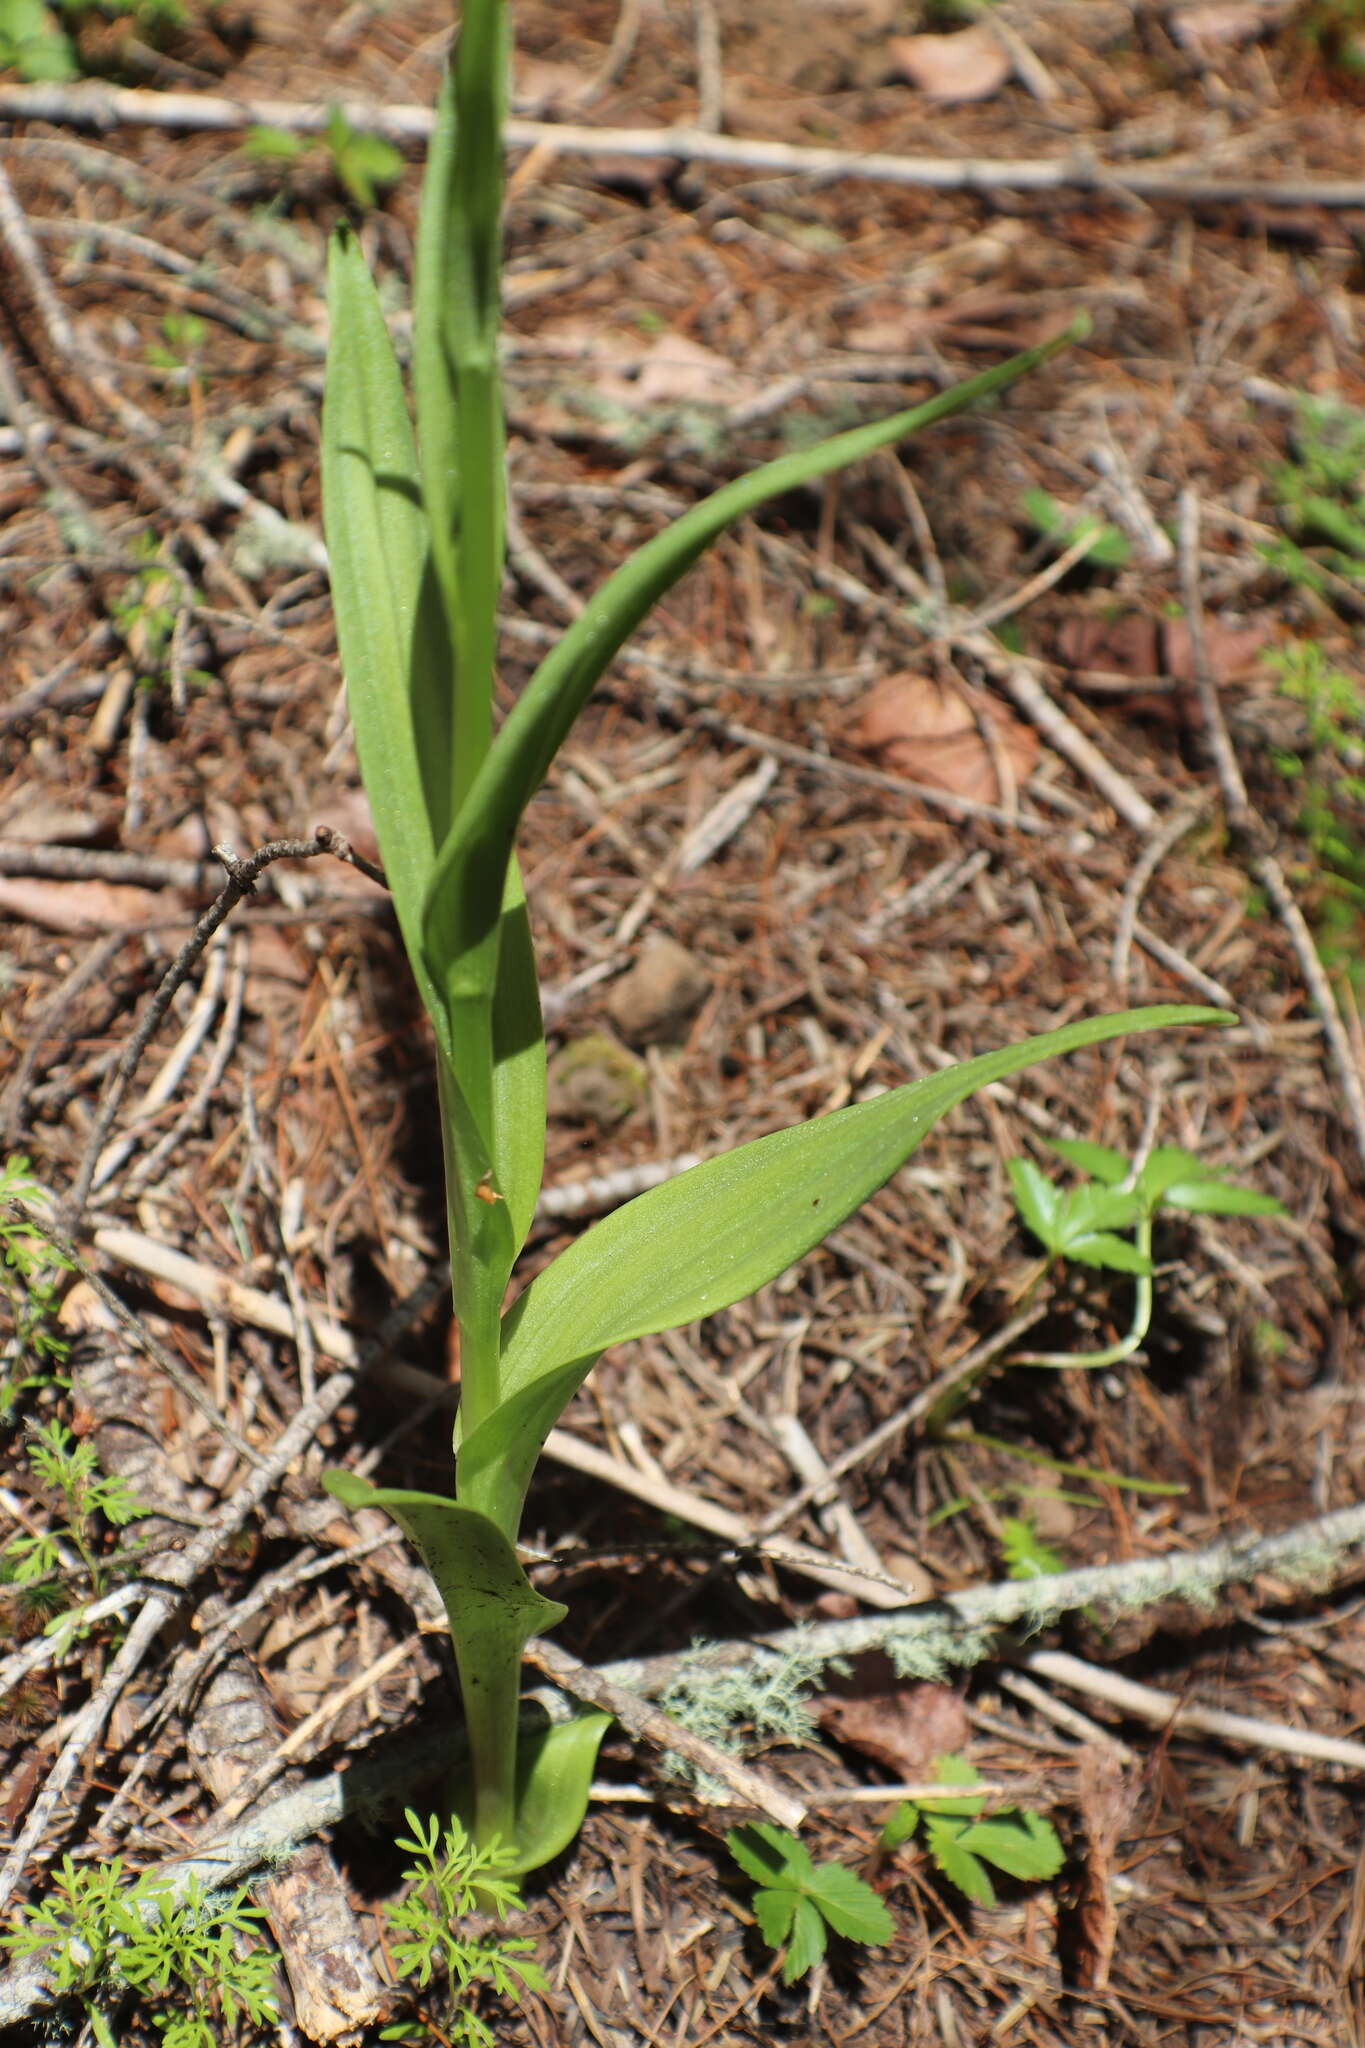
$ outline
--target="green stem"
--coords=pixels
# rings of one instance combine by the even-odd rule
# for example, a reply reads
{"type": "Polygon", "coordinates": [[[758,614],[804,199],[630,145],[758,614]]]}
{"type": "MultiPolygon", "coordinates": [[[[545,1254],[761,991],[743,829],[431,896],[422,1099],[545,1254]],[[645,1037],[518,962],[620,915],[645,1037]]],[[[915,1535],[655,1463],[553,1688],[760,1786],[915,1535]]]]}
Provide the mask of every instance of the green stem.
{"type": "MultiPolygon", "coordinates": [[[[1105,1349],[1086,1353],[1016,1353],[1010,1363],[1040,1367],[1097,1369],[1119,1363],[1136,1352],[1148,1335],[1153,1305],[1153,1282],[1150,1273],[1136,1276],[1133,1313],[1129,1330],[1123,1338],[1105,1349]]],[[[1146,1213],[1137,1222],[1135,1237],[1137,1248],[1150,1262],[1152,1239],[1152,1216],[1146,1213]]]]}
{"type": "Polygon", "coordinates": [[[461,1336],[460,1435],[469,1436],[493,1411],[499,1402],[500,1313],[509,1260],[501,1240],[509,1229],[500,1204],[487,1204],[477,1193],[489,1166],[452,1069],[438,1049],[437,1059],[454,1306],[461,1336]]]}
{"type": "Polygon", "coordinates": [[[478,1847],[488,1847],[497,1839],[506,1848],[517,1842],[516,1811],[516,1786],[522,1646],[498,1653],[485,1644],[474,1668],[468,1653],[463,1654],[458,1636],[453,1641],[468,1736],[468,1763],[453,1781],[461,1794],[473,1783],[472,1835],[478,1847]]]}

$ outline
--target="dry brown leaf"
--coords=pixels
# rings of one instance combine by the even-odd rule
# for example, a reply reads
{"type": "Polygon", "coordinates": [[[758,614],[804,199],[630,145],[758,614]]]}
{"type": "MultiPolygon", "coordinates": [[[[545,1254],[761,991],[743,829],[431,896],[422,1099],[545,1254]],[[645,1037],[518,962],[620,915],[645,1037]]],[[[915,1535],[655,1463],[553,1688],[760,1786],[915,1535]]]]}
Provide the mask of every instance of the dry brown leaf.
{"type": "Polygon", "coordinates": [[[984,100],[993,96],[1009,80],[1014,66],[1002,43],[986,24],[978,24],[948,35],[914,35],[889,38],[886,46],[896,74],[934,100],[945,104],[984,100]]]}
{"type": "Polygon", "coordinates": [[[60,881],[21,876],[0,878],[0,915],[7,914],[54,931],[70,934],[136,925],[172,913],[182,900],[178,895],[92,880],[60,881]]]}
{"type": "Polygon", "coordinates": [[[21,788],[16,799],[0,817],[0,836],[31,845],[87,844],[98,838],[103,827],[114,815],[112,805],[101,805],[99,815],[88,800],[78,807],[44,796],[27,795],[21,788]]]}
{"type": "MultiPolygon", "coordinates": [[[[1272,630],[1268,619],[1254,619],[1232,624],[1209,615],[1203,622],[1203,640],[1210,671],[1217,682],[1244,679],[1257,671],[1272,630]]],[[[1193,653],[1188,626],[1183,619],[1167,619],[1162,626],[1162,642],[1165,674],[1179,681],[1192,681],[1194,673],[1193,653]]]]}
{"type": "Polygon", "coordinates": [[[1057,652],[1059,660],[1071,668],[1128,676],[1156,677],[1160,672],[1159,621],[1135,612],[1115,619],[1082,612],[1063,619],[1057,632],[1057,652]]]}
{"type": "Polygon", "coordinates": [[[643,407],[667,404],[698,403],[733,405],[754,396],[758,388],[753,379],[740,373],[729,359],[686,336],[672,333],[656,336],[632,389],[635,403],[643,407]]]}
{"type": "Polygon", "coordinates": [[[878,1660],[884,1675],[890,1678],[885,1690],[863,1690],[849,1697],[829,1692],[812,1703],[818,1723],[829,1735],[869,1756],[888,1769],[912,1780],[926,1776],[937,1757],[959,1753],[967,1740],[968,1724],[963,1700],[951,1687],[927,1682],[895,1681],[885,1660],[878,1660]]]}
{"type": "Polygon", "coordinates": [[[755,397],[760,385],[726,357],[683,334],[666,332],[646,342],[637,334],[599,327],[586,320],[569,319],[547,325],[536,338],[539,350],[575,364],[577,377],[590,382],[603,397],[624,409],[637,410],[671,405],[700,404],[730,407],[755,397]]]}
{"type": "Polygon", "coordinates": [[[575,110],[579,107],[592,83],[591,75],[568,62],[518,53],[515,60],[513,78],[514,100],[519,113],[532,118],[543,119],[575,110]]]}
{"type": "Polygon", "coordinates": [[[961,691],[940,684],[928,676],[908,671],[883,679],[855,708],[858,719],[850,735],[853,744],[879,755],[886,769],[973,801],[1001,803],[1014,793],[1002,787],[997,755],[1003,756],[1015,790],[1025,783],[1038,758],[1040,743],[1036,733],[994,702],[984,707],[981,719],[961,691]],[[984,717],[989,717],[989,737],[985,729],[984,717]]]}
{"type": "Polygon", "coordinates": [[[1173,39],[1182,47],[1197,52],[1245,45],[1278,28],[1297,8],[1300,0],[1193,0],[1193,4],[1177,7],[1168,18],[1168,26],[1173,39]]]}
{"type": "MultiPolygon", "coordinates": [[[[1159,619],[1138,612],[1111,619],[1091,614],[1074,615],[1062,621],[1057,633],[1057,652],[1060,660],[1072,668],[1134,676],[1165,676],[1181,682],[1193,680],[1193,654],[1188,626],[1183,618],[1159,619]]],[[[1205,651],[1213,677],[1220,681],[1242,680],[1255,673],[1274,628],[1268,616],[1260,615],[1238,621],[1225,621],[1212,614],[1202,622],[1205,651]]]]}

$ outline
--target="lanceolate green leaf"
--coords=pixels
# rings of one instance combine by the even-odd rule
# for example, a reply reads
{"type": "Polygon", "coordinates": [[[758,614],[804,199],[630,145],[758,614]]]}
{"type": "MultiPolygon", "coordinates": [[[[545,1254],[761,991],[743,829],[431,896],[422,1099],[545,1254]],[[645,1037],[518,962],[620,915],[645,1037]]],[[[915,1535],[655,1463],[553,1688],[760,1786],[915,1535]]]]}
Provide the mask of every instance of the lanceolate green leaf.
{"type": "Polygon", "coordinates": [[[535,1280],[506,1317],[501,1376],[503,1398],[573,1361],[595,1358],[609,1345],[691,1322],[747,1296],[810,1250],[900,1168],[938,1118],[978,1089],[1044,1059],[1131,1032],[1174,1026],[1231,1021],[1227,1012],[1183,1006],[1162,1006],[1081,1021],[964,1063],[954,1068],[810,1123],[765,1137],[675,1177],[594,1225],[535,1280]]]}
{"type": "MultiPolygon", "coordinates": [[[[460,460],[457,382],[449,329],[449,298],[452,268],[451,242],[459,227],[450,219],[456,136],[454,74],[448,71],[439,95],[423,183],[414,266],[411,376],[425,507],[430,528],[434,567],[453,630],[460,604],[457,551],[460,516],[460,460]]],[[[474,746],[475,766],[485,753],[492,726],[485,726],[481,745],[474,746]]]]}
{"type": "Polygon", "coordinates": [[[486,757],[491,733],[492,679],[504,542],[503,430],[498,365],[502,123],[508,37],[506,0],[466,0],[461,19],[461,63],[449,74],[440,99],[423,191],[414,292],[413,385],[426,505],[433,532],[433,556],[457,646],[450,776],[452,818],[486,757]]]}
{"type": "Polygon", "coordinates": [[[1051,342],[1024,352],[924,404],[772,462],[720,489],[635,553],[606,583],[545,659],[509,715],[439,856],[425,913],[427,958],[433,970],[443,969],[452,1001],[475,998],[490,989],[497,956],[492,940],[508,859],[519,818],[610,660],[655,604],[727,527],[773,498],[873,453],[1003,388],[1088,330],[1082,318],[1051,342]]]}
{"type": "Polygon", "coordinates": [[[354,238],[345,228],[334,237],[329,258],[330,337],[322,438],[323,503],[337,631],[360,764],[404,940],[438,1036],[445,1038],[444,1007],[422,963],[421,910],[435,855],[449,820],[450,696],[449,646],[429,557],[429,536],[421,501],[417,458],[400,376],[371,278],[354,238]]]}

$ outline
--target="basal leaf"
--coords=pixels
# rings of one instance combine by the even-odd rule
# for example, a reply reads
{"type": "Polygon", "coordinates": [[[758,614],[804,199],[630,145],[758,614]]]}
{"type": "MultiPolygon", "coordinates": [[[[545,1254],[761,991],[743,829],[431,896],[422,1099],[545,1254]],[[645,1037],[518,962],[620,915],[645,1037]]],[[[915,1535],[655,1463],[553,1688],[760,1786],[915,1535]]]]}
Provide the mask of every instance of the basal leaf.
{"type": "Polygon", "coordinates": [[[747,1876],[756,1883],[766,1885],[803,1885],[810,1877],[813,1867],[808,1851],[794,1834],[771,1823],[755,1822],[727,1831],[726,1842],[731,1854],[747,1876]]]}
{"type": "Polygon", "coordinates": [[[1108,1232],[1092,1232],[1076,1237],[1065,1245],[1065,1257],[1095,1268],[1120,1272],[1138,1277],[1149,1277],[1153,1270],[1151,1259],[1132,1242],[1108,1232]]]}
{"type": "Polygon", "coordinates": [[[946,1878],[974,1903],[988,1907],[995,1905],[995,1893],[986,1867],[976,1856],[962,1846],[964,1823],[937,1815],[925,1814],[925,1845],[935,1865],[946,1878]]]}
{"type": "Polygon", "coordinates": [[[529,1583],[505,1534],[483,1514],[439,1496],[376,1488],[355,1474],[333,1471],[322,1475],[326,1491],[349,1508],[378,1507],[390,1515],[421,1554],[445,1605],[457,1664],[472,1754],[481,1760],[472,1821],[480,1841],[497,1831],[507,1840],[515,1836],[515,1758],[517,1742],[520,1660],[526,1641],[564,1619],[566,1608],[541,1596],[529,1583]]]}
{"type": "Polygon", "coordinates": [[[1176,1184],[1166,1189],[1161,1200],[1168,1206],[1193,1213],[1239,1216],[1284,1216],[1286,1212],[1283,1204],[1269,1194],[1214,1179],[1176,1184]]]}
{"type": "Polygon", "coordinates": [[[595,1224],[532,1283],[504,1320],[502,1397],[569,1363],[597,1357],[609,1345],[688,1323],[746,1297],[806,1253],[897,1171],[940,1117],[981,1087],[1049,1057],[1129,1032],[1185,1024],[1229,1021],[1227,1012],[1172,1006],[1085,1020],[992,1053],[799,1127],[773,1134],[681,1174],[595,1224]]]}
{"type": "Polygon", "coordinates": [[[974,1823],[960,1839],[957,1847],[984,1859],[1011,1876],[1024,1881],[1041,1881],[1056,1876],[1062,1866],[1065,1853],[1053,1827],[1042,1815],[1023,1809],[1009,1809],[974,1823]]]}
{"type": "Polygon", "coordinates": [[[613,1717],[606,1712],[593,1712],[521,1734],[517,1760],[516,1861],[506,1867],[512,1876],[537,1869],[561,1853],[577,1835],[586,1812],[598,1750],[613,1717]]]}
{"type": "Polygon", "coordinates": [[[322,433],[323,507],[339,646],[360,763],[388,881],[410,959],[438,1035],[449,1043],[442,1000],[421,963],[421,915],[435,856],[449,823],[451,650],[433,574],[415,450],[400,376],[371,278],[353,235],[341,228],[330,245],[328,279],[330,337],[322,433]]]}
{"type": "Polygon", "coordinates": [[[511,1532],[517,1527],[526,1490],[546,1438],[595,1362],[592,1357],[569,1362],[523,1384],[505,1399],[459,1445],[457,1459],[459,1497],[511,1532]]]}
{"type": "Polygon", "coordinates": [[[323,1484],[331,1496],[349,1508],[374,1507],[387,1512],[422,1555],[446,1607],[454,1641],[466,1640],[477,1649],[514,1639],[519,1650],[532,1636],[555,1626],[568,1612],[562,1604],[545,1599],[529,1584],[511,1546],[487,1518],[444,1497],[403,1490],[381,1489],[352,1473],[331,1470],[323,1475],[323,1484]]]}
{"type": "Polygon", "coordinates": [[[792,1920],[790,1939],[781,1974],[784,1983],[790,1985],[806,1974],[825,1954],[827,1943],[825,1923],[816,1905],[803,1895],[797,1901],[792,1920]]]}
{"type": "Polygon", "coordinates": [[[893,1921],[885,1903],[872,1886],[854,1872],[837,1863],[827,1861],[816,1864],[807,1885],[808,1894],[831,1929],[842,1936],[868,1946],[883,1945],[891,1940],[894,1930],[893,1921]]]}
{"type": "Polygon", "coordinates": [[[450,962],[448,993],[455,1002],[489,989],[494,965],[489,940],[518,821],[607,665],[654,605],[727,527],[780,494],[839,470],[1001,389],[1089,329],[1083,318],[1055,338],[905,412],[780,458],[723,487],[633,554],[602,587],[544,660],[509,715],[446,842],[440,851],[424,917],[430,953],[450,962]]]}
{"type": "Polygon", "coordinates": [[[801,1895],[793,1890],[760,1888],[754,1893],[752,1903],[756,1921],[765,1943],[772,1948],[778,1948],[787,1940],[801,1895]]]}
{"type": "Polygon", "coordinates": [[[1103,1184],[1113,1186],[1123,1181],[1129,1172],[1131,1162],[1120,1152],[1089,1141],[1056,1139],[1049,1141],[1049,1148],[1103,1184]]]}
{"type": "Polygon", "coordinates": [[[1018,1211],[1023,1221],[1049,1252],[1058,1252],[1061,1248],[1057,1230],[1057,1221],[1061,1198],[1061,1191],[1029,1160],[1017,1157],[1005,1162],[1018,1211]]]}

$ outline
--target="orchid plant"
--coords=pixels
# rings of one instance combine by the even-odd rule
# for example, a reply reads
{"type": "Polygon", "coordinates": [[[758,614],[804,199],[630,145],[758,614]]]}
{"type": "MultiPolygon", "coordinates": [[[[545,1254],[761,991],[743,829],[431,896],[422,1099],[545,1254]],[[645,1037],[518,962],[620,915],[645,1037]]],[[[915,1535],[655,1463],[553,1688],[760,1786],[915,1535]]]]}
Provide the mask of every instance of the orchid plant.
{"type": "Polygon", "coordinates": [[[1078,1022],[746,1145],[679,1175],[597,1222],[504,1306],[541,1186],[545,1130],[545,1057],[531,931],[514,845],[521,817],[607,666],[656,602],[730,525],[761,506],[996,393],[1085,331],[1084,322],[918,406],[769,463],[701,501],[617,568],[541,663],[494,736],[493,687],[504,554],[504,430],[499,369],[502,149],[510,38],[506,0],[464,0],[455,60],[440,101],[424,184],[416,253],[410,375],[413,416],[373,283],[352,230],[338,229],[329,262],[330,335],[323,428],[323,503],[339,642],[360,764],[403,941],[434,1034],[461,1375],[451,1497],[378,1488],[350,1473],[329,1473],[326,1484],[343,1504],[384,1508],[422,1554],[444,1599],[463,1699],[469,1753],[451,1801],[481,1845],[499,1843],[523,1872],[557,1855],[580,1827],[605,1715],[519,1732],[520,1664],[526,1642],[566,1613],[530,1585],[515,1552],[523,1499],[547,1433],[607,1347],[704,1318],[746,1296],[799,1259],[895,1173],[941,1115],[983,1086],[1040,1060],[1129,1031],[1223,1020],[1224,1013],[1174,1005],[1078,1022]]]}

